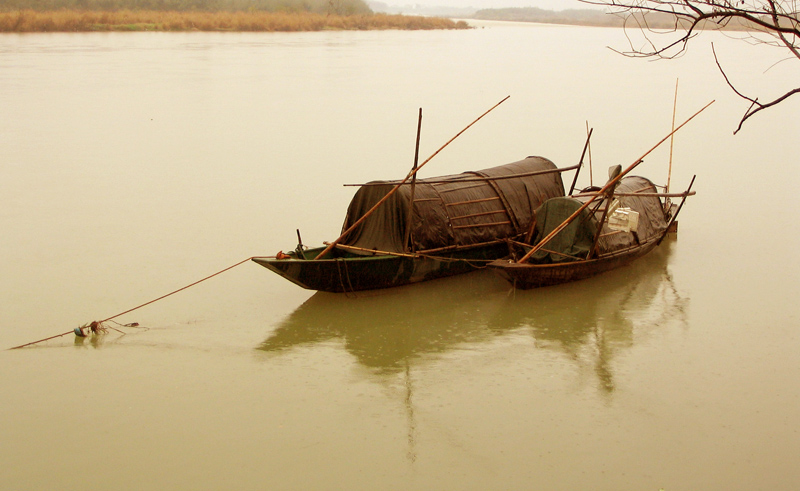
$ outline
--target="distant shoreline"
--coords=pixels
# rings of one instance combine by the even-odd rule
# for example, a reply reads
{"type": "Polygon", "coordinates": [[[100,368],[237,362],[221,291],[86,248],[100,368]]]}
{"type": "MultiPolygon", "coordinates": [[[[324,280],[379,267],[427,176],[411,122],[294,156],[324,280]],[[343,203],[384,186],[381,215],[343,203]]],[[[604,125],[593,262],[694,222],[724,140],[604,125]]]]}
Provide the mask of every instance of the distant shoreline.
{"type": "Polygon", "coordinates": [[[177,32],[181,31],[254,32],[300,32],[334,30],[442,30],[471,28],[466,22],[436,17],[427,17],[387,14],[330,15],[307,12],[222,12],[129,10],[109,11],[59,10],[45,11],[19,10],[8,12],[0,12],[0,33],[64,32],[155,31],[177,32]]]}
{"type": "Polygon", "coordinates": [[[604,27],[624,27],[624,18],[609,14],[602,10],[592,9],[572,9],[556,11],[530,7],[532,8],[511,8],[485,9],[477,11],[473,17],[477,20],[485,20],[506,21],[581,26],[604,27]]]}
{"type": "MultiPolygon", "coordinates": [[[[477,11],[472,18],[477,20],[505,21],[592,27],[635,28],[642,26],[646,29],[652,29],[669,31],[685,28],[690,24],[685,20],[680,20],[674,15],[666,13],[656,12],[647,14],[646,22],[640,18],[641,14],[637,14],[632,17],[626,14],[613,14],[602,10],[592,9],[571,9],[556,11],[530,7],[523,8],[511,8],[485,9],[477,11]]],[[[736,30],[759,29],[755,26],[740,22],[734,22],[721,26],[712,21],[705,21],[699,23],[694,29],[699,30],[709,29],[718,30],[736,30]]]]}

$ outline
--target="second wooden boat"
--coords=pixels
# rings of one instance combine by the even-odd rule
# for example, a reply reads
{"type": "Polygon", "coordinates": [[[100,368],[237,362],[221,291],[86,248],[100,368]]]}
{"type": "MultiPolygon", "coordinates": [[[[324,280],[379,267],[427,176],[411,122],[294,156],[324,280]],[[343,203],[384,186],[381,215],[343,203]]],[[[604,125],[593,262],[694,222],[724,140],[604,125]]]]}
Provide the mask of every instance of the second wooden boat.
{"type": "Polygon", "coordinates": [[[653,250],[676,224],[675,219],[680,208],[669,205],[668,197],[685,197],[693,193],[689,190],[680,194],[659,193],[654,183],[642,177],[632,176],[621,179],[616,187],[602,199],[596,200],[593,207],[583,207],[597,192],[596,187],[576,196],[551,199],[536,211],[536,236],[530,244],[513,242],[516,252],[511,258],[494,261],[488,266],[518,288],[529,289],[581,280],[623,266],[653,250]],[[558,228],[564,227],[548,240],[547,244],[530,254],[534,247],[558,228]],[[579,209],[580,213],[565,226],[565,221],[579,209]]]}

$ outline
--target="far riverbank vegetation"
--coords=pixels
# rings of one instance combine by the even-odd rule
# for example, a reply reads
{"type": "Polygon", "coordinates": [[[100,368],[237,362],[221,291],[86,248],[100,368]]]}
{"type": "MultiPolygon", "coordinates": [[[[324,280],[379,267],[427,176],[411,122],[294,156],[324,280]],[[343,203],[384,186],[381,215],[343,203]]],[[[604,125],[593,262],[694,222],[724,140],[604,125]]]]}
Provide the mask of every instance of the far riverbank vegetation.
{"type": "Polygon", "coordinates": [[[466,22],[437,17],[376,14],[361,0],[0,0],[0,32],[81,32],[104,31],[304,31],[339,30],[383,30],[394,29],[417,30],[440,29],[465,29],[469,27],[466,22]]]}
{"type": "MultiPolygon", "coordinates": [[[[528,8],[503,8],[478,10],[472,17],[476,19],[487,20],[527,22],[550,24],[605,27],[624,27],[672,30],[676,29],[676,16],[666,12],[648,12],[645,20],[641,15],[635,16],[615,15],[599,9],[570,9],[558,11],[530,7],[528,8]]],[[[754,25],[745,23],[728,23],[723,28],[727,30],[739,30],[756,27],[754,25]]],[[[698,22],[697,29],[709,28],[714,29],[721,29],[720,25],[712,20],[698,22]]]]}
{"type": "Polygon", "coordinates": [[[623,19],[619,17],[607,14],[605,10],[591,9],[572,9],[556,11],[530,7],[532,8],[503,8],[478,10],[474,15],[474,19],[542,23],[568,25],[600,26],[607,27],[622,27],[623,19]]]}

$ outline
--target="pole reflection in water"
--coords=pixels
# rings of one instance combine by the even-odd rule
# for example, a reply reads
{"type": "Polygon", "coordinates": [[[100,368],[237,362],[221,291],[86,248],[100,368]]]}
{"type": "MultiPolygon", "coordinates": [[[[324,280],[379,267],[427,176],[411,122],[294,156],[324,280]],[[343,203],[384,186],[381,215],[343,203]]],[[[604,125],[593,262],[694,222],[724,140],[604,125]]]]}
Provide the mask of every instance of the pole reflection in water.
{"type": "Polygon", "coordinates": [[[405,371],[405,382],[406,396],[404,401],[407,419],[407,425],[408,429],[407,436],[409,449],[407,453],[407,457],[412,464],[416,461],[416,439],[415,435],[416,429],[416,423],[414,415],[414,410],[412,397],[413,395],[410,366],[407,360],[405,371]]]}
{"type": "Polygon", "coordinates": [[[684,311],[687,300],[681,297],[668,271],[668,259],[671,240],[667,240],[659,249],[629,266],[587,280],[559,286],[525,291],[510,290],[509,285],[487,271],[395,289],[361,293],[355,298],[329,293],[316,293],[283,321],[258,348],[263,351],[278,353],[297,347],[341,339],[346,350],[363,366],[380,375],[407,373],[416,364],[451,350],[476,348],[494,338],[525,330],[535,338],[537,349],[558,350],[581,367],[593,366],[601,388],[608,392],[614,391],[614,379],[609,362],[617,351],[634,345],[634,331],[645,333],[667,322],[686,323],[684,311]]]}

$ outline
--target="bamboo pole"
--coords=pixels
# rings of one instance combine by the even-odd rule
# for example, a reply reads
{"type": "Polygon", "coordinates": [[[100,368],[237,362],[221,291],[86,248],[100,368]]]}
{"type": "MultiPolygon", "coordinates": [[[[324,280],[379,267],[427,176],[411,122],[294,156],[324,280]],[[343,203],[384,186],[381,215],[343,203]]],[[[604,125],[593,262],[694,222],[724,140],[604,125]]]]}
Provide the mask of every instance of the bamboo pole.
{"type": "MultiPolygon", "coordinates": [[[[669,192],[671,181],[673,158],[674,136],[670,140],[669,161],[667,181],[665,188],[665,192],[669,192]]],[[[675,92],[673,106],[672,127],[674,130],[677,107],[678,87],[679,79],[676,78],[675,92]]],[[[663,205],[665,213],[672,207],[671,198],[666,198],[663,205]]]]}
{"type": "Polygon", "coordinates": [[[530,226],[528,231],[525,235],[524,238],[525,242],[529,244],[532,239],[533,235],[535,232],[536,225],[537,223],[535,211],[532,214],[532,218],[530,226]]]}
{"type": "Polygon", "coordinates": [[[414,250],[410,243],[411,237],[413,214],[415,192],[416,174],[416,170],[418,166],[422,118],[422,108],[419,109],[418,125],[416,139],[414,163],[411,171],[414,172],[414,176],[412,177],[410,194],[409,207],[406,223],[406,232],[404,240],[404,245],[410,251],[414,250]]]}
{"type": "MultiPolygon", "coordinates": [[[[628,197],[682,197],[686,195],[686,192],[676,193],[659,193],[645,192],[627,193],[623,193],[615,192],[613,196],[628,197]]],[[[575,197],[586,197],[598,195],[598,193],[582,193],[572,196],[575,197]]],[[[688,196],[693,196],[697,194],[693,191],[688,194],[688,196]]]]}
{"type": "MultiPolygon", "coordinates": [[[[485,177],[483,176],[458,179],[442,180],[438,180],[435,178],[428,178],[421,180],[426,184],[446,184],[453,183],[476,182],[496,181],[501,180],[514,179],[522,177],[536,176],[541,175],[566,172],[572,170],[578,169],[581,165],[577,164],[572,166],[560,168],[535,171],[497,176],[485,177]]],[[[371,183],[353,184],[344,184],[343,187],[384,186],[392,182],[369,182],[371,183]]],[[[457,191],[456,190],[445,190],[441,192],[457,191]]]]}
{"type": "Polygon", "coordinates": [[[494,245],[505,243],[508,239],[498,239],[486,242],[462,245],[454,245],[419,251],[415,253],[419,255],[428,255],[437,254],[445,252],[459,251],[494,245]]]}
{"type": "Polygon", "coordinates": [[[611,206],[614,194],[615,186],[612,186],[606,191],[604,199],[605,199],[605,206],[594,237],[592,246],[587,255],[586,259],[591,259],[596,253],[602,231],[603,226],[607,217],[610,206],[611,206]]]}
{"type": "Polygon", "coordinates": [[[682,193],[682,200],[675,213],[672,217],[665,230],[662,236],[658,239],[657,246],[661,243],[668,233],[672,224],[676,222],[679,213],[688,196],[695,194],[696,193],[690,192],[696,177],[696,174],[692,179],[686,192],[682,193]]]}
{"type": "MultiPolygon", "coordinates": [[[[421,257],[417,254],[411,253],[401,253],[395,252],[385,251],[374,249],[369,249],[360,247],[338,244],[335,246],[340,249],[351,251],[364,252],[372,253],[373,255],[388,256],[392,256],[412,258],[421,257]]],[[[369,257],[368,255],[363,257],[369,257]]],[[[326,245],[329,243],[325,243],[326,245]]]]}
{"type": "Polygon", "coordinates": [[[591,129],[588,133],[586,142],[582,152],[580,160],[571,186],[568,195],[572,195],[576,185],[580,170],[583,164],[583,161],[589,147],[591,135],[592,135],[593,129],[591,129]]]}
{"type": "Polygon", "coordinates": [[[604,195],[609,188],[613,188],[622,178],[642,162],[644,158],[666,141],[670,137],[712,104],[716,101],[713,100],[691,116],[679,126],[673,130],[656,144],[637,159],[618,175],[607,183],[598,193],[598,194],[590,199],[579,208],[563,222],[544,238],[517,262],[524,263],[555,236],[565,228],[585,209],[598,197],[604,195]]]}
{"type": "Polygon", "coordinates": [[[385,202],[407,181],[412,177],[424,166],[453,141],[490,112],[511,97],[507,96],[473,121],[443,145],[415,169],[411,172],[399,183],[352,225],[346,230],[335,240],[328,245],[314,260],[322,259],[331,250],[347,235],[363,222],[379,207],[385,202]]]}
{"type": "MultiPolygon", "coordinates": [[[[591,147],[589,143],[588,152],[588,161],[589,165],[590,181],[590,186],[593,186],[593,177],[592,160],[591,147]]],[[[589,135],[591,131],[588,124],[588,119],[586,122],[587,135],[589,135]]]]}
{"type": "MultiPolygon", "coordinates": [[[[495,259],[455,259],[432,255],[435,253],[463,250],[488,245],[498,244],[504,242],[499,240],[491,242],[478,244],[472,244],[464,246],[449,246],[444,248],[434,249],[409,253],[403,253],[364,248],[340,244],[336,244],[336,248],[348,251],[366,252],[371,253],[375,256],[386,256],[401,257],[415,259],[428,259],[444,261],[458,261],[477,262],[481,261],[490,262],[495,259]]],[[[363,256],[367,258],[372,256],[363,256]]]]}
{"type": "MultiPolygon", "coordinates": [[[[670,146],[669,159],[668,176],[665,191],[669,192],[671,178],[673,157],[674,137],[674,132],[673,130],[673,136],[670,137],[670,146]]],[[[672,121],[672,129],[674,130],[675,124],[678,90],[678,85],[679,79],[676,79],[675,94],[674,99],[672,121]]]]}

